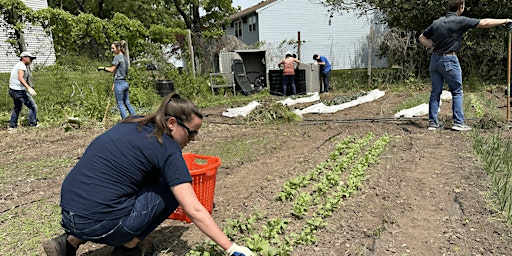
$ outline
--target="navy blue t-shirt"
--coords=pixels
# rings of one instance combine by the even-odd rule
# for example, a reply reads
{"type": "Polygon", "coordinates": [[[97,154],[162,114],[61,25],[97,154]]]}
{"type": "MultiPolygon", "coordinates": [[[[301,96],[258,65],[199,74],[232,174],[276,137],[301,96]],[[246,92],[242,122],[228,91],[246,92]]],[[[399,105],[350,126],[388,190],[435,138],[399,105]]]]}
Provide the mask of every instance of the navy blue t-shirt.
{"type": "Polygon", "coordinates": [[[169,188],[182,183],[192,182],[192,178],[182,156],[181,148],[177,142],[167,135],[163,135],[163,144],[160,144],[154,136],[149,136],[155,128],[153,124],[147,124],[140,132],[136,123],[119,123],[92,141],[76,165],[67,176],[62,185],[60,206],[65,210],[94,219],[108,219],[119,218],[128,214],[131,210],[138,192],[143,187],[150,182],[154,182],[163,176],[167,182],[169,188]]]}
{"type": "Polygon", "coordinates": [[[455,52],[459,52],[462,45],[463,33],[470,29],[475,28],[479,24],[480,20],[463,16],[459,16],[452,12],[448,12],[445,16],[440,18],[436,20],[426,29],[422,33],[425,37],[432,40],[435,44],[434,48],[434,52],[439,53],[455,52]]]}

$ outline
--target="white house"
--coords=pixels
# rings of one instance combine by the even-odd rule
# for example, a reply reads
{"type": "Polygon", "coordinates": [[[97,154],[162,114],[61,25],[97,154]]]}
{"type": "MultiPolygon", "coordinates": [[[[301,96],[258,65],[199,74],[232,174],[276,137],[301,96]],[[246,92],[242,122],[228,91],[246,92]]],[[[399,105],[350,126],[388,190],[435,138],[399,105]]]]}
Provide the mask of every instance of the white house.
{"type": "MultiPolygon", "coordinates": [[[[24,30],[24,34],[26,45],[26,49],[37,57],[32,64],[39,65],[52,65],[56,60],[52,37],[47,35],[40,26],[34,26],[28,23],[24,30]]],[[[8,39],[8,33],[12,32],[12,30],[8,30],[6,25],[4,19],[0,19],[0,72],[3,73],[10,72],[12,68],[19,60],[14,49],[10,44],[5,41],[8,39]]],[[[47,8],[48,4],[46,0],[22,0],[28,7],[37,10],[47,8]]]]}
{"type": "Polygon", "coordinates": [[[259,48],[267,50],[267,68],[272,69],[278,68],[274,64],[284,57],[286,52],[296,53],[303,63],[313,63],[312,55],[317,54],[326,56],[330,61],[334,69],[344,69],[367,68],[371,58],[371,67],[387,67],[387,62],[376,57],[378,52],[379,42],[385,29],[383,25],[374,22],[379,14],[359,17],[355,11],[343,12],[334,12],[317,0],[265,0],[256,5],[241,11],[229,17],[230,24],[224,28],[227,33],[234,36],[249,45],[257,43],[259,48]],[[298,42],[300,35],[300,49],[298,42]]]}

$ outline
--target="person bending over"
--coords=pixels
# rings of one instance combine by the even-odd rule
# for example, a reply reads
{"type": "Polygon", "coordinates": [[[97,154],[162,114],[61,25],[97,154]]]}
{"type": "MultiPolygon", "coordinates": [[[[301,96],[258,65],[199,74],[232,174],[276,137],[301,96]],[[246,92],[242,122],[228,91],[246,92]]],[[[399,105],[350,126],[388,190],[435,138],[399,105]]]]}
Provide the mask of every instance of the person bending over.
{"type": "Polygon", "coordinates": [[[43,242],[43,248],[48,256],[69,256],[76,255],[77,248],[87,241],[114,246],[113,255],[123,255],[143,256],[139,243],[158,227],[180,205],[193,222],[200,230],[231,255],[250,256],[254,255],[249,249],[233,243],[222,231],[209,213],[197,198],[191,184],[192,178],[182,156],[182,150],[189,142],[194,140],[202,124],[203,116],[195,105],[187,99],[181,98],[179,94],[171,93],[164,100],[157,111],[146,116],[130,116],[93,140],[77,163],[65,178],[61,188],[61,199],[60,203],[62,216],[61,224],[65,233],[55,238],[43,242]]]}

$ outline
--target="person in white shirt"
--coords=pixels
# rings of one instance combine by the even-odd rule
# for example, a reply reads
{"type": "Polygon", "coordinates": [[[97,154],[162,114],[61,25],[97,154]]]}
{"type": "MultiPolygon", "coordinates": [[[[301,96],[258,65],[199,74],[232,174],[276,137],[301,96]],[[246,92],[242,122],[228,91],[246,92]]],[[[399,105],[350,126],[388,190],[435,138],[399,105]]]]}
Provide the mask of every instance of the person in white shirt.
{"type": "Polygon", "coordinates": [[[29,85],[27,81],[28,77],[27,66],[29,66],[36,57],[29,52],[22,52],[20,55],[20,61],[13,68],[10,75],[9,86],[9,94],[13,99],[14,106],[9,123],[9,129],[13,129],[17,128],[18,122],[18,118],[22,108],[22,104],[26,106],[29,110],[28,118],[29,126],[37,127],[37,113],[35,105],[31,99],[30,101],[28,94],[33,97],[36,96],[36,91],[29,85]]]}

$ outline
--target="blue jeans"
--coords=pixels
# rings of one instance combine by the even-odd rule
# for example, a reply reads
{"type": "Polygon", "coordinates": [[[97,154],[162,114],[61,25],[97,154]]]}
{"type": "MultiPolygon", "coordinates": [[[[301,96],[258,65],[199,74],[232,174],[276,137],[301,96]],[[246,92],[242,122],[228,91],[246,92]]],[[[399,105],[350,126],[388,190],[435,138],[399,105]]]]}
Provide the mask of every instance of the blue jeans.
{"type": "Polygon", "coordinates": [[[161,181],[159,184],[145,187],[139,192],[131,213],[119,219],[111,219],[101,220],[91,219],[69,211],[62,209],[62,219],[61,224],[67,234],[70,234],[82,240],[113,246],[120,246],[136,238],[143,240],[165,220],[171,215],[178,206],[178,203],[166,182],[161,181]]]}
{"type": "Polygon", "coordinates": [[[32,104],[32,102],[27,95],[27,92],[24,90],[17,90],[9,89],[9,94],[13,99],[14,106],[9,123],[9,127],[13,128],[17,128],[18,118],[20,113],[23,105],[24,105],[29,109],[28,116],[29,126],[37,126],[36,110],[36,106],[32,104]]]}
{"type": "Polygon", "coordinates": [[[132,115],[136,115],[136,113],[129,100],[129,85],[126,80],[115,80],[114,83],[114,91],[119,111],[122,118],[124,120],[127,116],[125,108],[128,109],[129,114],[132,115]]]}
{"type": "MultiPolygon", "coordinates": [[[[28,93],[26,93],[29,100],[33,106],[36,111],[34,114],[38,113],[37,112],[37,106],[33,97],[27,92],[28,93]]],[[[28,115],[30,116],[32,111],[30,108],[29,111],[28,115]]],[[[36,117],[36,121],[37,123],[37,119],[36,117]]]]}
{"type": "Polygon", "coordinates": [[[284,75],[283,78],[283,92],[286,97],[287,93],[287,84],[290,83],[291,83],[292,90],[294,95],[296,94],[296,87],[294,81],[294,75],[284,75]]]}
{"type": "Polygon", "coordinates": [[[453,123],[464,124],[464,116],[462,108],[463,101],[462,72],[459,61],[456,55],[445,56],[432,54],[429,68],[430,72],[432,85],[429,103],[429,121],[439,124],[438,113],[440,102],[440,98],[445,81],[448,85],[452,95],[452,101],[453,123]]]}
{"type": "Polygon", "coordinates": [[[329,71],[325,73],[321,73],[322,80],[324,88],[322,88],[324,89],[320,91],[323,92],[327,92],[329,91],[330,75],[330,71],[329,71]]]}

